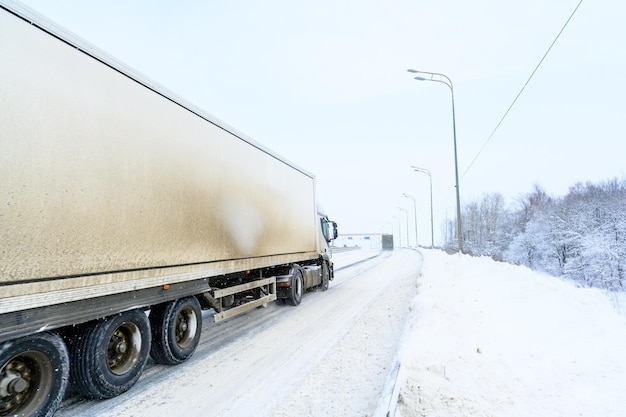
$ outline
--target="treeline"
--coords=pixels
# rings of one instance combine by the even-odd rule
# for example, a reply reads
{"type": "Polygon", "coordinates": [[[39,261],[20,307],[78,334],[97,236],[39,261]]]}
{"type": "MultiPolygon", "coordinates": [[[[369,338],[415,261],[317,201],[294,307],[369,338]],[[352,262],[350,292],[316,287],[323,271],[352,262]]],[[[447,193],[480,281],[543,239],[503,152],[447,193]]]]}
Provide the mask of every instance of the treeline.
{"type": "MultiPolygon", "coordinates": [[[[599,287],[614,291],[626,291],[626,179],[615,179],[598,184],[575,184],[563,198],[550,197],[538,185],[529,193],[518,198],[513,209],[506,207],[504,197],[499,194],[486,194],[478,201],[464,205],[462,213],[463,252],[477,256],[489,256],[493,259],[521,265],[556,276],[564,276],[589,287],[599,287]]],[[[454,221],[447,225],[446,247],[451,250],[456,247],[456,226],[454,221]]]]}

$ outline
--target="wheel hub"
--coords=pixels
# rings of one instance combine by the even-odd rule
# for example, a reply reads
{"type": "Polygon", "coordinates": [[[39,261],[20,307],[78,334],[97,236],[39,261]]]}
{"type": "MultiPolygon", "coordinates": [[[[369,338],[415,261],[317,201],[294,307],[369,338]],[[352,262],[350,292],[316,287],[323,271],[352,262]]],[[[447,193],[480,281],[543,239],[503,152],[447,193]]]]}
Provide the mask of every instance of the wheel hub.
{"type": "Polygon", "coordinates": [[[27,389],[29,385],[27,381],[19,376],[17,376],[9,382],[8,386],[8,390],[9,394],[16,394],[23,393],[27,389]]]}
{"type": "Polygon", "coordinates": [[[11,371],[7,371],[0,382],[0,396],[5,397],[10,396],[24,392],[28,387],[29,383],[19,374],[15,372],[11,371]]]}
{"type": "Polygon", "coordinates": [[[128,345],[126,341],[126,334],[118,328],[113,334],[109,342],[108,351],[108,358],[109,368],[112,370],[116,369],[123,365],[128,359],[125,355],[128,350],[128,345]]]}
{"type": "Polygon", "coordinates": [[[116,348],[116,352],[122,354],[126,353],[128,348],[127,344],[125,342],[121,342],[117,344],[116,348]]]}
{"type": "Polygon", "coordinates": [[[176,319],[176,330],[175,334],[176,342],[179,346],[183,348],[189,346],[193,342],[197,327],[197,320],[192,309],[185,309],[179,313],[176,319]]]}
{"type": "Polygon", "coordinates": [[[113,332],[108,343],[107,350],[107,364],[110,371],[117,375],[122,375],[130,371],[134,366],[135,362],[139,356],[139,352],[141,344],[139,336],[139,330],[133,323],[123,323],[113,332]]]}
{"type": "Polygon", "coordinates": [[[30,369],[25,362],[16,359],[9,362],[0,376],[0,396],[2,400],[0,403],[0,412],[4,412],[17,409],[22,404],[29,399],[29,389],[31,385],[32,374],[30,369]]]}

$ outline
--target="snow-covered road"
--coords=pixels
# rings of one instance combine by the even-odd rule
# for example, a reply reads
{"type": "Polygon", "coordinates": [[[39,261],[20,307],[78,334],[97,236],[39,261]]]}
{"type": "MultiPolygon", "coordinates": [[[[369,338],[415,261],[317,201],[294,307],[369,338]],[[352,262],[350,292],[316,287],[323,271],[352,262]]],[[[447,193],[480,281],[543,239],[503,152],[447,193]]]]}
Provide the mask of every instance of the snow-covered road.
{"type": "Polygon", "coordinates": [[[204,317],[202,340],[194,356],[184,364],[174,367],[150,364],[136,385],[128,392],[111,400],[91,401],[74,397],[66,400],[55,417],[90,416],[148,417],[153,416],[278,416],[310,415],[319,416],[372,416],[396,353],[411,301],[417,292],[416,285],[421,265],[421,254],[410,249],[380,254],[362,251],[338,253],[335,258],[337,273],[328,291],[308,293],[297,308],[275,303],[216,325],[208,314],[204,317]]]}

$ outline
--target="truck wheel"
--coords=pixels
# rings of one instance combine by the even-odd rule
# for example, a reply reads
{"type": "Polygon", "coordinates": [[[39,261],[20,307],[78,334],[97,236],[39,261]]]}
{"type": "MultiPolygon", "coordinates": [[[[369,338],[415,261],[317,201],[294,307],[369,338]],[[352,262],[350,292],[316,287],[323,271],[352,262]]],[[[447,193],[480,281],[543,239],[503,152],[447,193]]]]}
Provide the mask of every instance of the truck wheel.
{"type": "Polygon", "coordinates": [[[300,270],[296,270],[293,275],[290,290],[290,296],[287,301],[293,306],[298,306],[301,302],[304,290],[304,285],[302,273],[300,270]]]}
{"type": "Polygon", "coordinates": [[[63,397],[68,382],[69,372],[69,361],[67,349],[61,337],[53,333],[40,333],[0,344],[0,416],[24,416],[51,417],[55,412],[63,397]]]}
{"type": "Polygon", "coordinates": [[[130,310],[98,321],[76,333],[74,342],[71,346],[71,374],[78,390],[86,397],[102,399],[115,397],[131,388],[141,375],[150,351],[150,326],[146,314],[140,310],[130,310]]]}
{"type": "Polygon", "coordinates": [[[152,332],[151,356],[158,363],[169,365],[173,365],[181,363],[188,359],[194,352],[198,344],[201,332],[202,316],[200,303],[194,296],[184,298],[157,306],[150,313],[150,320],[152,332]]]}
{"type": "Polygon", "coordinates": [[[323,291],[327,291],[329,287],[330,276],[329,267],[327,262],[323,262],[322,265],[322,278],[321,276],[322,281],[320,285],[321,290],[323,291]]]}

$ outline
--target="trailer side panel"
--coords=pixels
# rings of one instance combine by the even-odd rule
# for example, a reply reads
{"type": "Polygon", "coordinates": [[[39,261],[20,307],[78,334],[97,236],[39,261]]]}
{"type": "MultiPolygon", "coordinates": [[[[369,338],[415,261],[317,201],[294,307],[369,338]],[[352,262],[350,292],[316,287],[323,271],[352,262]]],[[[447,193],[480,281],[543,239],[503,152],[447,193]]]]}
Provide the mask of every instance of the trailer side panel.
{"type": "Polygon", "coordinates": [[[85,276],[106,283],[119,272],[187,266],[167,273],[186,272],[190,265],[217,262],[241,261],[241,269],[255,267],[253,258],[276,261],[293,259],[296,253],[316,253],[315,189],[314,177],[180,105],[165,95],[146,86],[63,41],[52,36],[7,12],[0,14],[0,174],[0,285],[8,291],[13,285],[64,277],[68,279],[85,276]]]}

